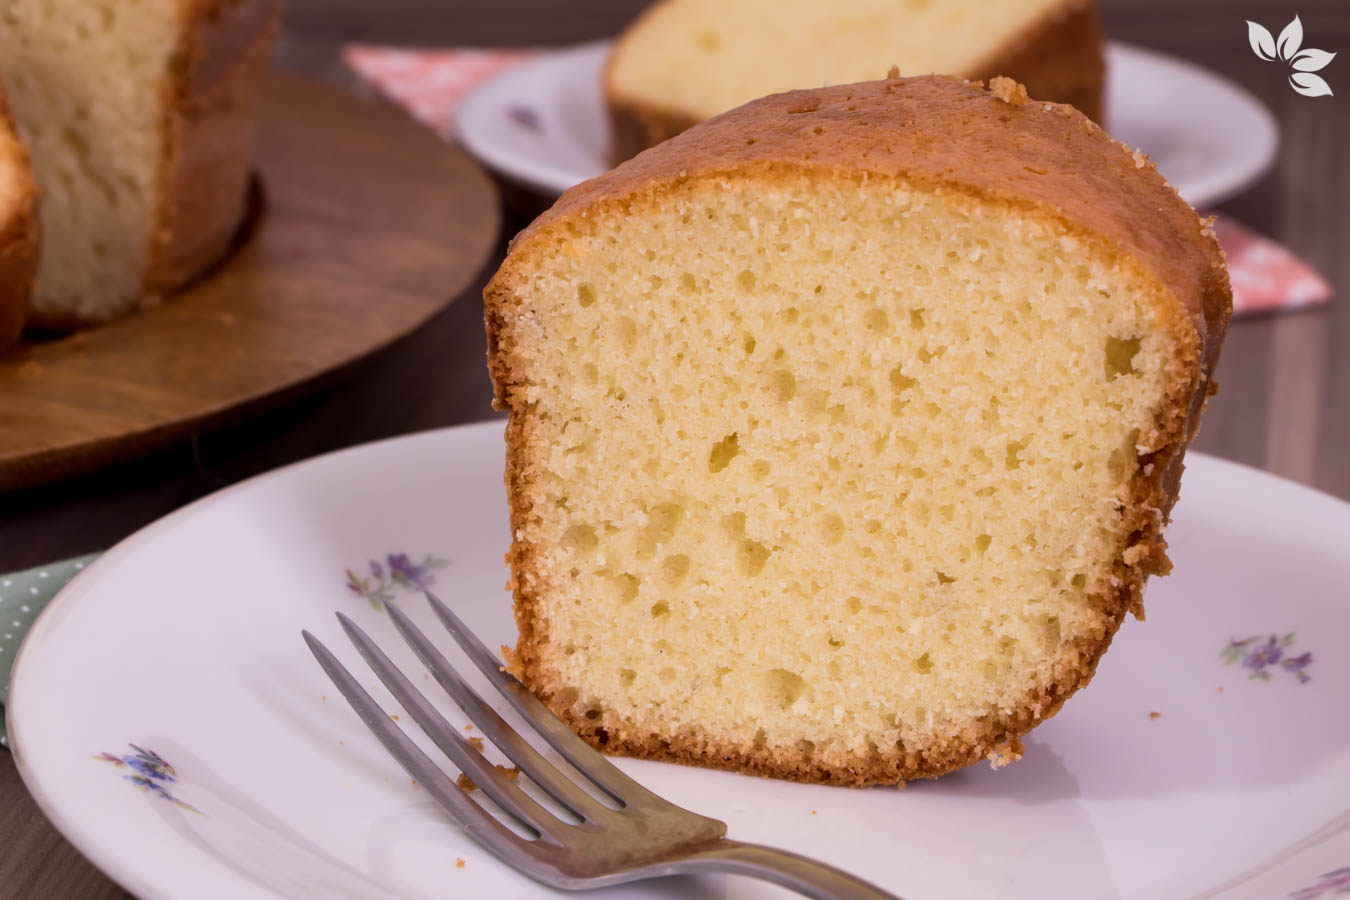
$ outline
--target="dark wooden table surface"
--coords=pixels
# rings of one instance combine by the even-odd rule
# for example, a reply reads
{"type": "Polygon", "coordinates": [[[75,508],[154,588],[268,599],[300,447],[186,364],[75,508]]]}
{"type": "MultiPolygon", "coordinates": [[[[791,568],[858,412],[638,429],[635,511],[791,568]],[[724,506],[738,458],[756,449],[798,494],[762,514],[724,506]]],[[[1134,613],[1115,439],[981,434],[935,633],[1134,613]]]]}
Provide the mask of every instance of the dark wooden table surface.
{"type": "MultiPolygon", "coordinates": [[[[1275,113],[1283,135],[1275,168],[1251,190],[1217,209],[1288,245],[1322,272],[1342,295],[1321,310],[1240,319],[1231,328],[1219,370],[1222,392],[1213,401],[1195,447],[1350,498],[1350,253],[1341,253],[1350,241],[1350,100],[1350,62],[1339,59],[1322,71],[1339,97],[1310,99],[1294,94],[1276,65],[1259,62],[1247,47],[1245,19],[1259,21],[1276,33],[1296,12],[1301,16],[1308,46],[1350,52],[1350,3],[1345,0],[1102,0],[1109,36],[1191,58],[1247,87],[1275,113]]],[[[492,417],[479,292],[503,252],[506,237],[525,223],[508,215],[506,233],[475,285],[436,320],[328,390],[224,432],[200,435],[190,443],[137,462],[77,480],[0,496],[0,573],[106,547],[171,510],[232,482],[298,459],[377,438],[492,417]]],[[[346,41],[455,45],[563,44],[612,34],[642,6],[640,0],[291,0],[280,64],[349,85],[335,52],[346,41]]],[[[51,826],[28,798],[8,754],[0,749],[0,898],[108,898],[129,896],[88,864],[51,826]]]]}

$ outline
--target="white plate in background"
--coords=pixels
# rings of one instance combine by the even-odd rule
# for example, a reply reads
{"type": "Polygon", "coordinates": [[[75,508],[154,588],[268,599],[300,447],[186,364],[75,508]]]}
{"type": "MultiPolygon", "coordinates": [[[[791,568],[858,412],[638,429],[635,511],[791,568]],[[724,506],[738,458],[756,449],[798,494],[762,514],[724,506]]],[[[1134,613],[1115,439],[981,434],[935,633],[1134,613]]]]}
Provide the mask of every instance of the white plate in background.
{"type": "MultiPolygon", "coordinates": [[[[1279,141],[1274,118],[1250,93],[1211,71],[1166,54],[1112,42],[1107,49],[1108,81],[1105,104],[1110,132],[1126,144],[1144,150],[1189,203],[1201,209],[1235,195],[1256,181],[1271,164],[1279,141]]],[[[461,102],[455,113],[455,133],[464,146],[488,166],[516,182],[551,196],[608,170],[609,127],[601,93],[601,71],[611,43],[601,42],[545,54],[501,73],[477,88],[461,102]]]]}
{"type": "MultiPolygon", "coordinates": [[[[502,555],[509,543],[500,422],[415,435],[342,451],[266,474],[199,501],[146,528],[100,558],[60,593],[35,624],[19,655],[8,709],[11,741],[23,780],[57,828],[97,866],[142,899],[553,896],[500,864],[446,818],[387,755],[325,678],[299,636],[308,627],[372,688],[376,683],[334,621],[336,609],[355,617],[407,672],[421,671],[383,613],[347,587],[348,571],[401,604],[430,635],[442,633],[419,594],[388,578],[391,571],[436,578],[434,588],[490,646],[515,642],[502,555]]],[[[1025,759],[996,773],[983,763],[933,782],[861,790],[804,785],[646,761],[618,761],[637,780],[682,806],[727,821],[730,836],[818,856],[913,900],[982,900],[993,897],[1145,900],[1315,898],[1349,882],[1350,836],[1350,655],[1342,651],[1350,630],[1350,504],[1253,470],[1192,453],[1169,537],[1176,573],[1149,584],[1146,622],[1126,621],[1091,684],[1027,738],[1025,759]]],[[[787,897],[761,882],[718,876],[612,888],[606,897],[787,897]]],[[[445,697],[431,694],[453,723],[465,721],[445,697]]],[[[381,686],[372,695],[398,712],[381,686]]]]}

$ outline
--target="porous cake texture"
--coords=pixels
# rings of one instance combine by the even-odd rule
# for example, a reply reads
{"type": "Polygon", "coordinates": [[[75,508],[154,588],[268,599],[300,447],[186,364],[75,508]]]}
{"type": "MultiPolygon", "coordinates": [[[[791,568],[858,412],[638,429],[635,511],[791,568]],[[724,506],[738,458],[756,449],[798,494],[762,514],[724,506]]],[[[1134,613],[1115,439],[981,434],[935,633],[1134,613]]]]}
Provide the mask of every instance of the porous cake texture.
{"type": "Polygon", "coordinates": [[[226,251],[243,214],[254,131],[254,96],[280,22],[281,0],[4,0],[0,15],[0,75],[41,186],[40,218],[45,231],[31,324],[61,329],[100,322],[134,309],[184,285],[218,260],[226,251]]]}
{"type": "Polygon", "coordinates": [[[26,149],[15,133],[3,92],[0,89],[0,353],[17,342],[25,323],[38,260],[39,232],[36,209],[37,193],[26,149]]]}
{"type": "Polygon", "coordinates": [[[1146,576],[1168,570],[1162,531],[1177,493],[1184,449],[1197,428],[1232,303],[1223,257],[1209,229],[1152,167],[1071,107],[1030,101],[1019,84],[998,78],[992,92],[953,78],[921,76],[774,94],[715,118],[569,192],[520,236],[484,295],[497,402],[509,412],[506,472],[514,540],[510,555],[520,638],[511,664],[534,692],[593,744],[613,752],[852,786],[939,775],[985,757],[1004,763],[1018,754],[1018,739],[1087,681],[1128,609],[1139,613],[1146,576]]]}
{"type": "Polygon", "coordinates": [[[896,64],[903,75],[950,74],[977,80],[1007,75],[1024,84],[1037,98],[1073,104],[1091,118],[1100,120],[1104,74],[1100,23],[1094,0],[833,0],[661,0],[644,13],[618,40],[605,72],[605,94],[613,126],[614,159],[624,160],[704,119],[770,93],[871,79],[896,64]]]}

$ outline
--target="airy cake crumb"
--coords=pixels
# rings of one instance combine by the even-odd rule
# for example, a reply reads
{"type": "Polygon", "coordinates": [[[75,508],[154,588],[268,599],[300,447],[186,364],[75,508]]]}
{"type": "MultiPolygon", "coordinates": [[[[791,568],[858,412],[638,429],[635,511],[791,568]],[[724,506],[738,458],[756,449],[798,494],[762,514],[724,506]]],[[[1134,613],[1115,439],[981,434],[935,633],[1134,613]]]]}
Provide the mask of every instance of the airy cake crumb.
{"type": "Polygon", "coordinates": [[[524,684],[593,746],[614,752],[804,780],[860,785],[936,776],[987,757],[998,768],[1022,755],[1017,739],[1086,683],[1128,609],[1139,611],[1145,578],[1166,568],[1161,530],[1175,497],[1175,478],[1230,305],[1219,252],[1156,171],[1099,131],[1084,133],[1079,114],[1009,113],[1025,92],[1012,78],[985,92],[952,77],[920,76],[773,95],[707,122],[568,194],[518,238],[485,294],[494,387],[511,414],[506,441],[520,655],[524,684]]]}

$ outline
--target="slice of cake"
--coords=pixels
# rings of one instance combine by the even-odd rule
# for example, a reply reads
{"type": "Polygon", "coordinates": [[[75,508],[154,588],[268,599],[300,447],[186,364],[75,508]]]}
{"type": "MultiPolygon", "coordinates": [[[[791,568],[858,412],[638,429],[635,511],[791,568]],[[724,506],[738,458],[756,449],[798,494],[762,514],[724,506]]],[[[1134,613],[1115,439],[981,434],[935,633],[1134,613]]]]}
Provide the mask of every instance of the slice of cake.
{"type": "Polygon", "coordinates": [[[252,145],[254,96],[280,22],[281,0],[5,0],[0,19],[0,78],[8,92],[17,125],[30,151],[41,192],[40,212],[44,238],[31,322],[40,327],[61,329],[100,322],[134,309],[184,285],[220,259],[228,248],[243,215],[252,145]]]}
{"type": "Polygon", "coordinates": [[[1086,683],[1128,609],[1139,613],[1146,576],[1168,570],[1162,531],[1177,493],[1184,449],[1197,429],[1232,303],[1223,257],[1210,229],[1151,166],[1070,106],[1028,101],[1019,84],[997,78],[993,92],[955,79],[928,75],[767,96],[703,124],[565,195],[518,238],[484,295],[497,402],[508,411],[507,473],[514,541],[510,554],[520,637],[513,666],[533,691],[591,742],[610,751],[800,779],[857,785],[939,775],[985,757],[1004,762],[1017,754],[1020,737],[1086,683]]]}
{"type": "Polygon", "coordinates": [[[13,128],[4,96],[0,90],[0,353],[10,348],[17,342],[25,324],[38,260],[39,232],[36,213],[37,193],[26,150],[13,128]]]}
{"type": "Polygon", "coordinates": [[[1014,0],[994,5],[982,0],[678,0],[663,0],[649,9],[619,38],[605,74],[605,92],[613,126],[613,149],[616,160],[623,160],[709,117],[770,93],[871,79],[895,64],[904,75],[944,73],[977,80],[1006,75],[1023,83],[1034,97],[1073,104],[1094,120],[1100,118],[1104,71],[1099,20],[1094,0],[1014,0]]]}

